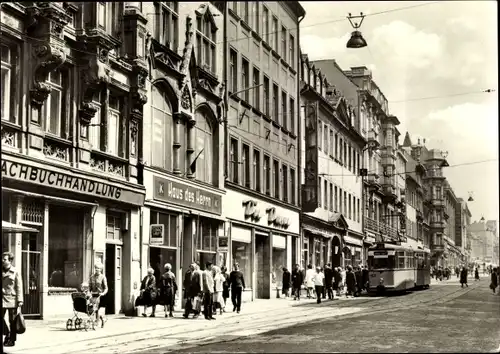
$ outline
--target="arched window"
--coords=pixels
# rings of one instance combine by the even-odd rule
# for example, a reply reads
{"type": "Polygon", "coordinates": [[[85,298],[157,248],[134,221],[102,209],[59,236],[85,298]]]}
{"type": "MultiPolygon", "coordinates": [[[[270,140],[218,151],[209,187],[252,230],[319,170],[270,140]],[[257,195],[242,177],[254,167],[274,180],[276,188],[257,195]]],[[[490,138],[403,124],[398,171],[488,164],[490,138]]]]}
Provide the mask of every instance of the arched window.
{"type": "Polygon", "coordinates": [[[196,123],[195,128],[195,157],[198,156],[196,163],[196,179],[210,184],[214,184],[213,171],[215,170],[213,157],[214,153],[214,145],[215,141],[214,132],[214,128],[207,114],[204,110],[197,110],[195,114],[196,123]]]}
{"type": "Polygon", "coordinates": [[[309,85],[313,87],[315,87],[315,80],[314,69],[315,71],[314,67],[312,68],[310,68],[309,73],[309,85]]]}
{"type": "Polygon", "coordinates": [[[152,86],[152,132],[151,165],[162,168],[172,172],[173,139],[173,122],[171,106],[169,100],[164,91],[160,91],[157,87],[152,86]]]}

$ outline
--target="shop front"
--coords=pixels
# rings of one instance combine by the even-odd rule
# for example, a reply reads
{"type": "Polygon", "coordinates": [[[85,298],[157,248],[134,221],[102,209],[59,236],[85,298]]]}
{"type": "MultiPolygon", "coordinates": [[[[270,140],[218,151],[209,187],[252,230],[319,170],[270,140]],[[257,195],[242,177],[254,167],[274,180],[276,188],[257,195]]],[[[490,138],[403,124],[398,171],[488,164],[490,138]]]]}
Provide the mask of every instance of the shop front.
{"type": "Polygon", "coordinates": [[[350,266],[355,267],[362,265],[364,257],[363,254],[363,236],[353,231],[349,230],[347,234],[344,238],[345,243],[344,250],[345,256],[344,267],[350,266]]]}
{"type": "Polygon", "coordinates": [[[21,270],[24,295],[23,313],[28,317],[43,318],[67,313],[72,308],[71,293],[80,288],[82,283],[87,282],[95,264],[100,262],[104,267],[104,272],[107,277],[110,290],[106,298],[106,312],[112,314],[130,311],[134,306],[130,299],[134,289],[134,274],[139,275],[139,210],[144,201],[144,190],[141,186],[112,178],[104,178],[88,172],[40,161],[29,157],[4,153],[2,157],[2,220],[36,229],[37,233],[16,233],[7,235],[3,241],[4,250],[9,250],[15,254],[15,266],[21,270]]]}
{"type": "Polygon", "coordinates": [[[342,253],[342,242],[348,226],[345,220],[341,214],[337,213],[335,219],[327,221],[305,213],[301,215],[301,222],[302,240],[303,244],[302,251],[301,267],[307,271],[308,265],[323,267],[330,262],[335,267],[342,266],[344,257],[342,253]]]}
{"type": "Polygon", "coordinates": [[[146,170],[145,180],[146,188],[146,199],[142,214],[142,276],[146,275],[148,266],[153,268],[157,276],[163,273],[165,264],[170,262],[179,286],[179,298],[183,298],[182,285],[186,271],[193,262],[199,262],[201,269],[205,269],[206,261],[221,266],[227,266],[227,250],[223,247],[218,248],[219,242],[224,242],[224,222],[221,217],[222,211],[222,191],[215,188],[199,184],[174,176],[146,170]]]}
{"type": "Polygon", "coordinates": [[[224,201],[224,215],[227,221],[226,228],[226,234],[228,238],[228,266],[238,263],[244,275],[246,288],[243,293],[242,301],[252,301],[257,298],[268,299],[276,296],[276,292],[281,289],[282,282],[283,266],[290,270],[293,264],[299,263],[299,214],[298,209],[275,204],[228,189],[224,201]]]}

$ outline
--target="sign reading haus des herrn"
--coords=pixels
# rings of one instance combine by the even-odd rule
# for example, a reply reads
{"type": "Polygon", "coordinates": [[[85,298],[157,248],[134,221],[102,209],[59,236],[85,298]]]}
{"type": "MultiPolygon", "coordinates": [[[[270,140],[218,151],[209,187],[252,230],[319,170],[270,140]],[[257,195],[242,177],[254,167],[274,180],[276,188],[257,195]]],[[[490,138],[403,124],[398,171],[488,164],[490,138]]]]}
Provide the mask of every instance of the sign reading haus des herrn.
{"type": "Polygon", "coordinates": [[[221,196],[211,192],[203,190],[199,188],[178,182],[155,176],[154,179],[154,199],[163,201],[179,205],[198,210],[205,211],[221,215],[222,211],[221,196]]]}

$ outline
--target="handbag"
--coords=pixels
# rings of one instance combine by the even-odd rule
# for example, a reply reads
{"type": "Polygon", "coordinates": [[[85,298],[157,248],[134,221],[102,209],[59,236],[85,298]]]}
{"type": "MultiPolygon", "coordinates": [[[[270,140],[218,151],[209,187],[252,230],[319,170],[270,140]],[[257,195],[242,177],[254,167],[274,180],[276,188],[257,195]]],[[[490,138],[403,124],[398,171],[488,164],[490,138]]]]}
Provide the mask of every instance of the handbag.
{"type": "Polygon", "coordinates": [[[26,326],[24,318],[21,312],[19,312],[16,316],[14,320],[15,330],[17,334],[21,334],[25,333],[26,329],[26,326]]]}
{"type": "Polygon", "coordinates": [[[192,300],[192,308],[196,311],[202,310],[201,309],[201,300],[199,296],[194,296],[192,300]]]}

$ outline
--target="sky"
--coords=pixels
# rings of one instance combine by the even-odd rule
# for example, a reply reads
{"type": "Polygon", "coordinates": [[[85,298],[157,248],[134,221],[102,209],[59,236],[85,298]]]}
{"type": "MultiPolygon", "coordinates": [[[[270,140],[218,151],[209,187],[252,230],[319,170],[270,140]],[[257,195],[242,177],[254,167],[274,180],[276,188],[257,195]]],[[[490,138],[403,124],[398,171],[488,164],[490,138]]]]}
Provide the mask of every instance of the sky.
{"type": "Polygon", "coordinates": [[[335,59],[344,70],[363,65],[372,70],[373,78],[388,100],[390,113],[397,116],[401,123],[398,129],[401,133],[400,144],[408,130],[413,143],[425,138],[427,149],[437,148],[448,152],[447,160],[451,167],[445,168],[444,173],[457,196],[467,200],[471,191],[474,201],[467,203],[474,222],[481,218],[498,220],[499,210],[498,121],[498,55],[497,32],[497,1],[374,1],[333,1],[329,2],[300,2],[307,14],[301,24],[301,51],[308,54],[311,60],[335,59]],[[366,15],[360,29],[368,44],[366,48],[354,49],[345,48],[353,29],[346,18],[347,14],[358,15],[361,11],[366,15]],[[482,93],[487,89],[495,89],[494,93],[482,93]],[[396,9],[400,10],[379,14],[375,13],[396,9]]]}

